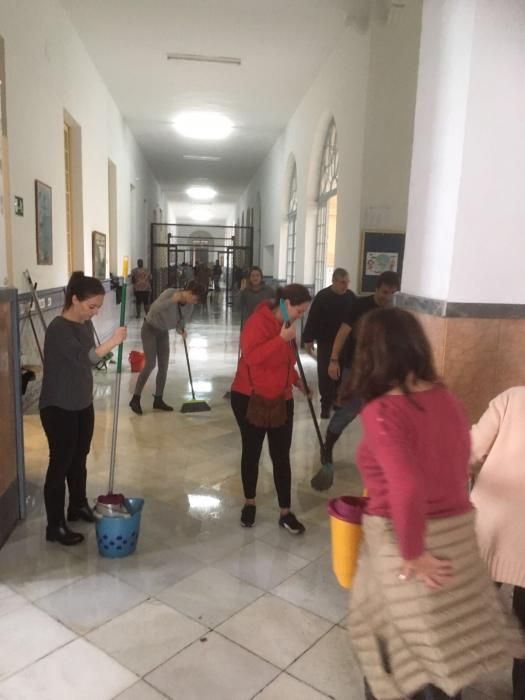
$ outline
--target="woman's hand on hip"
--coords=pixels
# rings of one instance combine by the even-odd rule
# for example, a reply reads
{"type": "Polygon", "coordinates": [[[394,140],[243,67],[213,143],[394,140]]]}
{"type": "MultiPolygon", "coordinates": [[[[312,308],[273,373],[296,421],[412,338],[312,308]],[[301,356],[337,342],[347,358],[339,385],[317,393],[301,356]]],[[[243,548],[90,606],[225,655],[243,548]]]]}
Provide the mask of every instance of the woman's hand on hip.
{"type": "Polygon", "coordinates": [[[429,552],[425,552],[419,558],[412,560],[404,560],[402,566],[399,576],[400,580],[409,580],[414,574],[416,579],[422,582],[429,587],[436,589],[440,588],[453,577],[453,564],[449,560],[436,558],[429,552]]]}
{"type": "Polygon", "coordinates": [[[286,342],[289,342],[296,339],[296,331],[294,323],[289,326],[283,325],[280,334],[281,338],[286,342]]]}

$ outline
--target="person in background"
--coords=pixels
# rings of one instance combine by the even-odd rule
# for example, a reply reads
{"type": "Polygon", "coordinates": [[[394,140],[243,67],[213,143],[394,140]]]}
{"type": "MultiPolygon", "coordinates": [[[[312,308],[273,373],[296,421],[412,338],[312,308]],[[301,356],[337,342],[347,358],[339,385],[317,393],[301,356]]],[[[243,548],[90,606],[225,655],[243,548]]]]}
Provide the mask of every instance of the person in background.
{"type": "MultiPolygon", "coordinates": [[[[331,378],[335,381],[340,381],[343,393],[349,380],[356,344],[357,332],[360,321],[369,311],[391,305],[394,294],[400,289],[400,280],[398,274],[390,271],[383,273],[378,277],[374,294],[356,298],[351,304],[347,314],[337,333],[332,348],[328,371],[331,378]]],[[[335,411],[328,425],[324,443],[324,450],[321,455],[321,462],[326,463],[333,463],[333,448],[345,429],[356,417],[361,407],[361,399],[353,393],[346,397],[339,410],[335,411]]]]}
{"type": "MultiPolygon", "coordinates": [[[[523,628],[525,628],[525,433],[525,386],[516,386],[505,391],[492,400],[480,420],[471,430],[472,460],[476,465],[482,462],[481,470],[473,470],[476,476],[470,498],[477,510],[476,527],[481,553],[495,582],[513,586],[513,609],[523,628]]],[[[513,686],[513,700],[523,700],[525,696],[525,659],[515,658],[513,666],[512,678],[513,686]]]]}
{"type": "Polygon", "coordinates": [[[219,292],[221,291],[220,286],[220,281],[222,274],[222,267],[220,263],[219,259],[217,259],[213,268],[212,274],[214,286],[214,291],[219,292]]]}
{"type": "Polygon", "coordinates": [[[188,283],[183,291],[169,288],[162,292],[152,305],[144,321],[141,332],[141,336],[145,355],[145,365],[138,378],[132,398],[129,405],[134,413],[142,416],[141,395],[148,378],[158,364],[153,408],[164,411],[172,411],[173,407],[164,402],[163,395],[167,377],[170,351],[169,338],[169,331],[174,328],[179,335],[186,337],[185,327],[191,318],[194,305],[202,302],[205,297],[205,289],[195,280],[188,283]]]}
{"type": "Polygon", "coordinates": [[[137,267],[131,271],[131,279],[133,287],[136,304],[136,316],[138,320],[140,316],[141,305],[143,305],[145,315],[148,313],[150,305],[151,285],[151,275],[148,269],[144,267],[143,259],[137,259],[137,267]]]}
{"type": "Polygon", "coordinates": [[[462,690],[485,674],[498,672],[508,664],[510,639],[524,651],[518,630],[511,628],[477,547],[474,512],[468,496],[469,428],[463,407],[439,380],[433,365],[431,348],[415,315],[398,308],[384,308],[370,312],[360,324],[352,378],[353,388],[365,403],[361,413],[363,436],[357,452],[357,464],[368,494],[362,522],[363,534],[356,577],[353,583],[348,628],[366,679],[366,700],[391,700],[397,698],[433,700],[460,699],[462,690]]]}
{"type": "Polygon", "coordinates": [[[241,334],[241,352],[235,377],[231,389],[231,405],[240,430],[242,442],[241,472],[245,501],[241,514],[241,526],[251,527],[255,524],[256,510],[256,491],[260,456],[265,437],[267,436],[280,512],[279,525],[292,534],[302,534],[305,529],[290,509],[291,505],[291,476],[290,451],[292,439],[294,410],[293,391],[294,386],[305,394],[305,388],[295,369],[296,356],[293,344],[296,337],[295,322],[303,316],[312,300],[307,289],[301,285],[291,284],[277,291],[274,300],[261,303],[247,321],[241,334]],[[285,324],[280,306],[281,299],[285,302],[291,324],[285,324]]]}
{"type": "Polygon", "coordinates": [[[209,267],[206,263],[197,263],[195,274],[195,279],[201,286],[205,290],[204,295],[202,299],[202,304],[206,303],[208,294],[210,280],[211,274],[209,267]]]}
{"type": "Polygon", "coordinates": [[[265,284],[263,277],[263,273],[260,267],[256,266],[252,266],[249,270],[246,287],[241,291],[240,296],[241,323],[245,323],[261,302],[264,301],[273,300],[275,296],[275,290],[271,287],[265,284]]]}
{"type": "Polygon", "coordinates": [[[194,271],[191,265],[186,262],[182,262],[182,276],[183,286],[186,286],[188,282],[192,281],[194,278],[194,271]]]}
{"type": "Polygon", "coordinates": [[[306,350],[317,362],[318,385],[321,403],[321,419],[329,419],[336,395],[338,381],[331,378],[328,372],[334,341],[342,323],[347,319],[351,303],[356,299],[355,294],[349,290],[349,274],[344,268],[335,268],[332,278],[332,284],[318,293],[313,300],[303,332],[302,337],[306,350]],[[313,344],[315,340],[317,344],[317,353],[313,352],[313,344]]]}
{"type": "Polygon", "coordinates": [[[96,346],[92,319],[103,305],[105,290],[100,281],[81,272],[74,272],[68,282],[62,314],[53,319],[47,328],[44,345],[43,379],[39,405],[41,421],[49,444],[49,461],[44,488],[44,496],[47,518],[46,540],[66,545],[75,545],[83,541],[85,536],[68,528],[65,518],[65,487],[67,482],[69,493],[67,520],[94,522],[94,515],[88,503],[86,491],[87,473],[86,464],[94,428],[93,385],[93,369],[107,353],[126,339],[126,327],[118,328],[107,341],[96,346]]]}

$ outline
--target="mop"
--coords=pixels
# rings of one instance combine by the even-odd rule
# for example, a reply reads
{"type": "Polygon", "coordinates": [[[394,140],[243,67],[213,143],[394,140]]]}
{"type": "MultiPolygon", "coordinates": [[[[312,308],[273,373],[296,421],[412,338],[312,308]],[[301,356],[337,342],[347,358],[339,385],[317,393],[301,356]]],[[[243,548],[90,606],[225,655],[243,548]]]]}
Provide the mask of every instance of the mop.
{"type": "MultiPolygon", "coordinates": [[[[189,378],[192,396],[191,400],[184,402],[181,408],[181,413],[194,413],[211,411],[211,408],[205,400],[196,399],[195,394],[191,370],[188,349],[186,339],[184,333],[184,326],[182,327],[183,335],[182,335],[186,359],[189,378]]],[[[179,304],[180,319],[182,319],[182,312],[179,304]]]]}
{"type": "MultiPolygon", "coordinates": [[[[324,455],[325,451],[324,443],[310,393],[301,360],[297,343],[293,341],[297,364],[303,385],[305,389],[307,401],[322,454],[324,455]]],[[[330,462],[325,462],[311,480],[311,485],[315,490],[322,491],[327,490],[332,486],[334,477],[333,466],[330,462]]],[[[286,323],[289,324],[289,317],[285,302],[281,298],[280,303],[281,312],[286,323]]]]}
{"type": "MultiPolygon", "coordinates": [[[[123,343],[118,346],[113,421],[111,452],[108,491],[107,495],[100,495],[97,499],[96,512],[103,516],[115,515],[131,517],[124,504],[126,499],[122,493],[116,494],[113,493],[115,471],[117,435],[119,412],[119,405],[121,382],[123,343]]],[[[123,281],[120,316],[120,327],[124,326],[126,318],[126,294],[127,286],[126,282],[128,275],[128,257],[124,257],[123,268],[123,281]]]]}

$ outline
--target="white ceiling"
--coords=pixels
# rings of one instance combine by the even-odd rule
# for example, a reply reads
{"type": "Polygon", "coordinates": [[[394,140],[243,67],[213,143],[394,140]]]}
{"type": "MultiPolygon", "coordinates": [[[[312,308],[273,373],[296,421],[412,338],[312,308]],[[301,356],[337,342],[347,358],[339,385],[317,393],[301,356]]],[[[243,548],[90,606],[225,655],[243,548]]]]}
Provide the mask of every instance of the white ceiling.
{"type": "Polygon", "coordinates": [[[217,203],[232,203],[238,198],[285,125],[344,29],[346,12],[356,0],[88,0],[61,0],[94,62],[138,141],[155,175],[171,201],[184,202],[186,187],[197,182],[207,181],[219,191],[217,203]],[[224,142],[199,142],[178,136],[170,124],[180,110],[216,110],[230,117],[236,126],[233,135],[224,142]],[[167,61],[165,54],[174,52],[241,57],[242,67],[167,61]],[[184,154],[220,156],[219,162],[185,161],[184,154]]]}

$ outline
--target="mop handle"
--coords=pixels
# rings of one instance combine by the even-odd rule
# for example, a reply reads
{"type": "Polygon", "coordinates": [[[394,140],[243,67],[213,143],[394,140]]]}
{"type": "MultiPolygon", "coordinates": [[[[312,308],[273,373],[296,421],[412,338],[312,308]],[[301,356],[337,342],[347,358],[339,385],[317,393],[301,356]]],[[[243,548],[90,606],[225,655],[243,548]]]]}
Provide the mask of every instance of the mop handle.
{"type": "MultiPolygon", "coordinates": [[[[321,449],[324,449],[324,443],[311,398],[310,397],[310,392],[300,357],[299,350],[295,340],[292,342],[296,357],[297,364],[302,382],[305,389],[308,404],[310,412],[314,425],[316,433],[321,449]]],[[[285,302],[282,298],[280,301],[280,307],[281,313],[286,324],[288,327],[290,325],[289,316],[285,302]]]]}
{"type": "Polygon", "coordinates": [[[181,306],[180,302],[178,302],[178,308],[181,321],[182,325],[182,335],[188,372],[190,384],[192,394],[192,398],[195,402],[196,399],[194,389],[192,376],[187,345],[186,339],[184,335],[185,327],[183,322],[183,318],[181,306]]]}
{"type": "MultiPolygon", "coordinates": [[[[113,490],[116,458],[116,450],[119,410],[121,379],[123,344],[122,342],[118,347],[117,370],[115,391],[112,437],[108,494],[112,494],[113,490]]],[[[125,256],[123,262],[123,278],[124,278],[121,302],[120,319],[120,327],[124,326],[126,317],[126,295],[129,257],[125,256]]]]}

